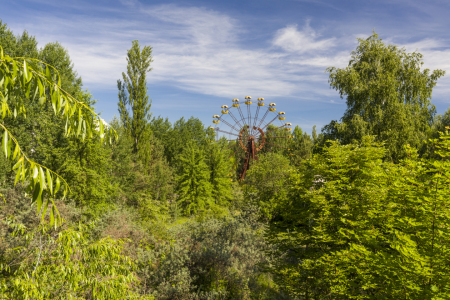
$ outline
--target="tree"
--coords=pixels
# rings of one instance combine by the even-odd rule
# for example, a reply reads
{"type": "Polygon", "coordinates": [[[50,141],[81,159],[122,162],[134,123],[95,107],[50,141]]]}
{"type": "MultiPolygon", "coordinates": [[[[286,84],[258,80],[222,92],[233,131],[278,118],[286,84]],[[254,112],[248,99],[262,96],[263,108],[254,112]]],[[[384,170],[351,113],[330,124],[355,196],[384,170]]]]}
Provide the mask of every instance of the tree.
{"type": "Polygon", "coordinates": [[[365,135],[377,135],[377,140],[386,142],[387,156],[396,161],[406,156],[403,146],[407,144],[419,148],[428,135],[435,111],[435,107],[431,103],[432,91],[438,79],[446,73],[440,69],[432,72],[428,69],[421,70],[423,63],[421,54],[416,52],[408,53],[394,45],[386,45],[375,33],[367,39],[358,39],[359,43],[355,51],[351,53],[351,59],[347,68],[341,69],[332,67],[328,68],[330,86],[340,92],[341,98],[346,97],[347,109],[342,119],[342,123],[329,126],[324,131],[325,137],[337,138],[343,143],[348,143],[359,140],[365,135]]]}
{"type": "Polygon", "coordinates": [[[214,203],[211,197],[211,185],[209,181],[210,177],[208,167],[205,161],[204,153],[195,142],[191,142],[186,145],[184,150],[179,157],[177,164],[178,168],[177,187],[177,192],[178,196],[177,201],[184,210],[187,215],[201,211],[202,212],[211,207],[214,203]]]}
{"type": "Polygon", "coordinates": [[[150,65],[152,61],[152,47],[146,46],[141,50],[138,40],[133,40],[131,49],[127,51],[127,73],[122,73],[123,81],[119,80],[117,82],[119,93],[119,111],[121,120],[123,125],[129,132],[133,139],[133,152],[137,153],[143,142],[143,137],[145,133],[150,116],[150,112],[151,104],[147,92],[147,87],[146,74],[151,70],[150,65]]]}
{"type": "Polygon", "coordinates": [[[229,202],[231,199],[231,191],[232,177],[231,170],[232,166],[229,160],[227,160],[225,149],[226,142],[220,141],[218,143],[214,143],[208,150],[209,157],[207,157],[207,162],[209,169],[210,177],[210,181],[212,189],[212,197],[217,205],[224,207],[229,206],[229,202]]]}
{"type": "Polygon", "coordinates": [[[289,174],[291,169],[288,158],[278,153],[272,153],[270,152],[260,156],[258,161],[255,161],[249,170],[245,179],[245,183],[244,192],[248,202],[253,203],[260,207],[262,219],[271,220],[277,217],[280,203],[287,196],[288,188],[288,182],[289,174]]]}
{"type": "MultiPolygon", "coordinates": [[[[9,124],[20,118],[26,118],[29,107],[38,107],[42,109],[48,100],[50,101],[49,109],[53,110],[53,114],[62,117],[65,125],[64,132],[65,137],[92,138],[97,131],[101,141],[109,131],[109,137],[115,134],[113,130],[105,130],[102,120],[93,110],[90,105],[77,99],[62,88],[62,77],[58,70],[42,61],[35,58],[13,57],[5,53],[27,53],[36,54],[33,49],[37,46],[35,40],[24,33],[19,39],[25,40],[23,44],[16,38],[7,43],[11,48],[6,51],[0,46],[0,75],[1,119],[0,126],[3,132],[2,151],[6,158],[10,160],[16,173],[15,182],[29,183],[27,192],[32,195],[32,202],[37,203],[37,211],[44,216],[50,202],[52,202],[51,209],[51,223],[58,214],[53,201],[61,186],[65,196],[69,189],[67,182],[59,175],[31,158],[8,128],[9,124]],[[33,46],[29,50],[28,45],[33,46]]],[[[35,134],[31,131],[31,139],[35,141],[35,134]]],[[[0,24],[1,31],[5,31],[6,27],[0,24]]],[[[8,33],[6,37],[12,37],[8,33]]],[[[35,149],[29,149],[29,153],[35,149]]]]}
{"type": "Polygon", "coordinates": [[[305,132],[303,133],[302,129],[298,126],[296,126],[293,131],[293,137],[289,144],[290,152],[289,154],[291,163],[296,166],[297,166],[303,161],[312,157],[313,150],[314,146],[314,142],[312,138],[305,132]]]}
{"type": "Polygon", "coordinates": [[[382,160],[387,150],[370,136],[365,138],[358,144],[340,145],[336,140],[306,163],[298,173],[293,173],[290,179],[292,188],[286,200],[280,203],[283,219],[272,225],[267,237],[276,248],[272,253],[277,258],[272,269],[277,276],[277,283],[293,296],[309,299],[445,299],[450,296],[450,286],[447,279],[450,273],[446,266],[449,262],[450,220],[448,213],[448,203],[450,164],[449,157],[450,135],[446,131],[439,140],[433,141],[438,159],[420,160],[417,151],[410,147],[404,149],[410,156],[398,164],[382,160]]]}

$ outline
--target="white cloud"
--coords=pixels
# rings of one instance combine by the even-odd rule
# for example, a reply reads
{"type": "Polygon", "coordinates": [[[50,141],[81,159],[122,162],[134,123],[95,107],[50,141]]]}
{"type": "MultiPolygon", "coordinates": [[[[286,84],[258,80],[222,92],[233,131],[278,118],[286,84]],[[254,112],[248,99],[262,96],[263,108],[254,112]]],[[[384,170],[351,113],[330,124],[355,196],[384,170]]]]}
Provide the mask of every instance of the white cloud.
{"type": "Polygon", "coordinates": [[[303,53],[313,51],[319,51],[323,52],[329,49],[335,45],[335,38],[332,38],[319,40],[318,36],[314,30],[307,24],[300,32],[297,28],[297,25],[290,25],[277,31],[275,38],[273,41],[273,45],[280,47],[286,51],[291,52],[303,53]]]}

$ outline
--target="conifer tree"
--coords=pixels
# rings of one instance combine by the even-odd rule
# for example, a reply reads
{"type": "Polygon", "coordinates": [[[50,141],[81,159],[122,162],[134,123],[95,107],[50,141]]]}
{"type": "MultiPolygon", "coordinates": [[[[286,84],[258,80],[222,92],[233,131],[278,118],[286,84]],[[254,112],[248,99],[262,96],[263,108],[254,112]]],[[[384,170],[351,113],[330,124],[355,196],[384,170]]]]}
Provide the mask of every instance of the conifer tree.
{"type": "Polygon", "coordinates": [[[211,206],[212,202],[211,193],[210,175],[207,164],[204,159],[204,154],[194,142],[190,142],[179,157],[178,162],[179,174],[177,179],[178,183],[178,197],[177,201],[181,206],[187,215],[201,211],[203,211],[211,206]]]}
{"type": "Polygon", "coordinates": [[[216,205],[227,206],[229,201],[232,197],[231,192],[231,188],[232,180],[230,172],[232,167],[229,160],[226,159],[222,144],[213,144],[209,149],[208,164],[210,172],[210,182],[212,186],[212,197],[216,205]]]}
{"type": "Polygon", "coordinates": [[[120,116],[123,126],[126,128],[133,139],[133,152],[137,153],[146,130],[148,130],[148,123],[150,116],[151,103],[147,93],[147,87],[146,74],[151,70],[150,65],[152,61],[152,47],[148,46],[144,46],[142,51],[138,40],[133,40],[131,49],[127,51],[127,73],[122,72],[123,81],[119,80],[117,82],[119,93],[119,104],[118,102],[120,116]]]}

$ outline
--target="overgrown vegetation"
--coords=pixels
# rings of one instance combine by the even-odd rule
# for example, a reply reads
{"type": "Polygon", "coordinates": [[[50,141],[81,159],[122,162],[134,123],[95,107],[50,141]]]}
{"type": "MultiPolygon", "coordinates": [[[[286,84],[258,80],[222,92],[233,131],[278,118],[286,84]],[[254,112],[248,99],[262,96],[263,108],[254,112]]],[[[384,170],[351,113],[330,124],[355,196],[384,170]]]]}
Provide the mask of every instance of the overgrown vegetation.
{"type": "Polygon", "coordinates": [[[0,165],[0,193],[3,197],[0,208],[0,298],[13,299],[450,299],[450,235],[449,200],[450,156],[449,111],[443,116],[437,115],[431,101],[432,90],[444,71],[422,70],[422,56],[384,43],[375,33],[367,39],[361,39],[346,69],[329,68],[331,86],[346,98],[348,109],[340,121],[333,121],[316,134],[315,127],[311,136],[298,127],[294,128],[288,152],[267,148],[251,166],[244,181],[240,182],[226,140],[215,141],[214,133],[195,117],[183,118],[171,124],[167,119],[152,116],[146,80],[152,61],[152,48],[133,41],[128,52],[128,67],[118,85],[118,117],[110,122],[109,132],[95,111],[93,97],[85,90],[65,48],[58,43],[51,43],[38,50],[36,39],[25,32],[17,37],[0,21],[0,45],[3,50],[0,60],[1,124],[3,136],[0,165]]]}

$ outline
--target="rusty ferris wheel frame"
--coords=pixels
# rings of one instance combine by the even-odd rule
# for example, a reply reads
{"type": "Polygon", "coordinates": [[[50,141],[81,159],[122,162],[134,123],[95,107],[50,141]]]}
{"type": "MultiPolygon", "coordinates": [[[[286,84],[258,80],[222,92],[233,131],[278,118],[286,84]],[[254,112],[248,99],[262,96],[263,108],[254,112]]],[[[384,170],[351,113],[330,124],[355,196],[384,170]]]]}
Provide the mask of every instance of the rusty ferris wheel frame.
{"type": "Polygon", "coordinates": [[[247,116],[245,116],[238,99],[232,99],[232,106],[222,105],[221,115],[213,115],[213,122],[215,127],[210,127],[216,131],[216,138],[219,139],[219,133],[230,135],[228,141],[235,143],[229,147],[234,152],[230,155],[230,159],[233,155],[237,158],[236,163],[238,163],[239,159],[244,159],[244,163],[239,175],[239,179],[243,181],[252,161],[258,160],[258,152],[265,150],[269,151],[275,148],[280,148],[287,149],[287,140],[291,137],[291,123],[284,123],[285,117],[285,112],[276,112],[275,103],[271,103],[265,107],[264,98],[258,98],[257,102],[253,103],[250,96],[245,96],[245,104],[247,112],[247,116]],[[256,106],[256,113],[252,115],[252,107],[256,106]],[[221,122],[226,128],[221,128],[221,122]],[[279,124],[275,125],[276,120],[279,124]]]}

